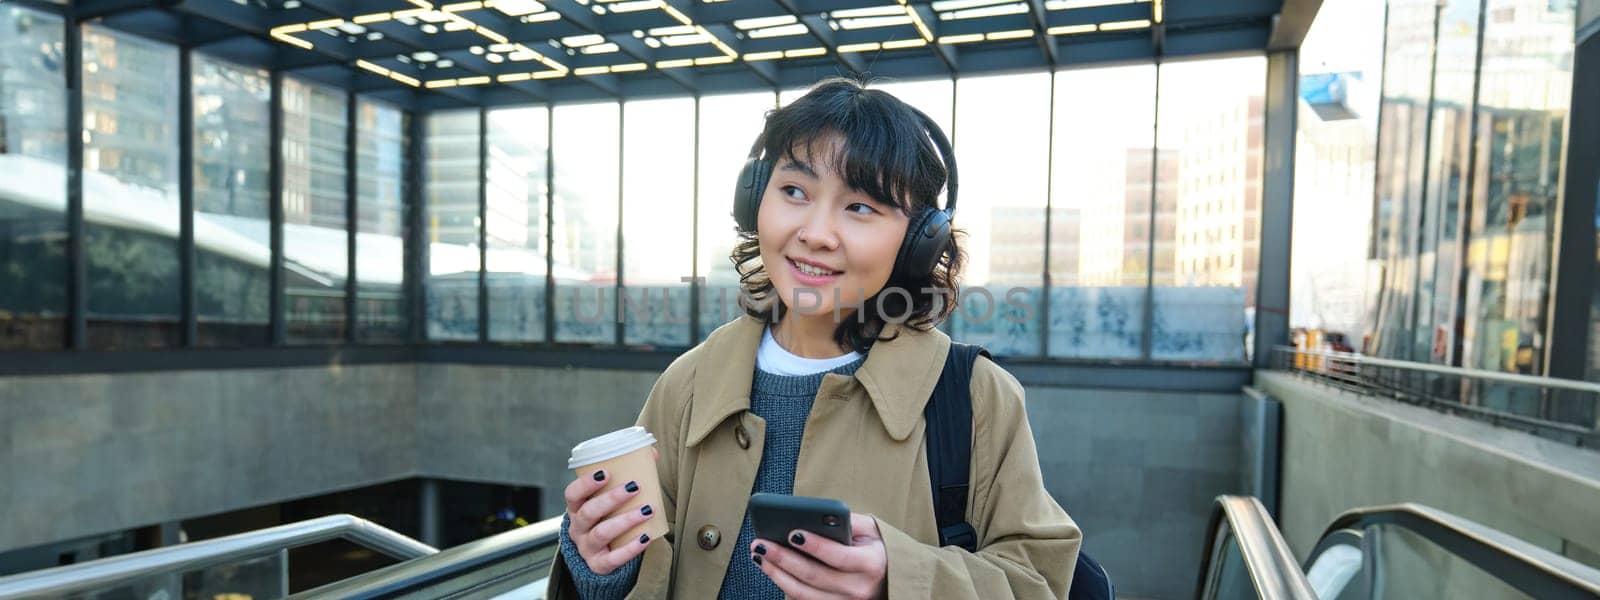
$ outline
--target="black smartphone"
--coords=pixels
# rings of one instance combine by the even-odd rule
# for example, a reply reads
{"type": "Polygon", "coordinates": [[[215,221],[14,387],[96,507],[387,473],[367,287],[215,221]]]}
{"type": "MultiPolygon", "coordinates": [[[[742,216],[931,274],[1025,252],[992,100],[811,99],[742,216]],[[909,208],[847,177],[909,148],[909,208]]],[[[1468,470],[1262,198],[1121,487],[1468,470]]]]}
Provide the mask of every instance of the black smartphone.
{"type": "Polygon", "coordinates": [[[756,537],[776,541],[791,547],[788,538],[790,532],[797,529],[817,534],[845,545],[851,545],[850,509],[842,502],[835,499],[763,493],[756,493],[750,497],[748,508],[756,537]]]}

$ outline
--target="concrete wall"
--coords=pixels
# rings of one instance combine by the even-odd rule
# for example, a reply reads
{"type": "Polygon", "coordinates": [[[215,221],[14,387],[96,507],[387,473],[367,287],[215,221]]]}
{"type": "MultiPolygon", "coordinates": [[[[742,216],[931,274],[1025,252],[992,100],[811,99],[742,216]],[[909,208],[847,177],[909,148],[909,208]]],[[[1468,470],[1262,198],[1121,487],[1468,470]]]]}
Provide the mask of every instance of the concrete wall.
{"type": "MultiPolygon", "coordinates": [[[[657,374],[641,371],[431,364],[0,378],[0,514],[23,515],[0,529],[0,551],[209,514],[415,476],[543,487],[544,517],[564,509],[560,491],[572,479],[564,464],[571,446],[582,439],[632,423],[657,374]]],[[[1143,598],[1191,597],[1212,497],[1241,489],[1240,396],[1029,387],[1028,407],[1047,486],[1086,532],[1086,548],[1109,569],[1121,592],[1143,598]]]]}
{"type": "Polygon", "coordinates": [[[1475,421],[1391,401],[1361,396],[1281,372],[1257,371],[1255,386],[1284,404],[1282,515],[1279,522],[1292,549],[1305,559],[1332,518],[1350,508],[1411,501],[1429,505],[1485,524],[1597,568],[1600,563],[1600,454],[1475,421]]]}
{"type": "Polygon", "coordinates": [[[0,378],[0,514],[6,515],[0,530],[0,551],[352,488],[415,474],[418,453],[415,370],[412,366],[375,365],[271,370],[188,371],[135,374],[20,377],[0,378]]]}
{"type": "Polygon", "coordinates": [[[426,451],[420,456],[419,470],[431,477],[538,486],[542,488],[543,517],[558,515],[566,509],[562,492],[573,476],[565,467],[572,447],[584,439],[633,424],[658,374],[644,371],[629,371],[426,364],[418,365],[419,438],[426,451]]]}
{"type": "Polygon", "coordinates": [[[544,487],[546,516],[564,509],[559,491],[570,479],[564,463],[571,446],[581,439],[632,423],[656,376],[652,372],[404,364],[0,378],[0,514],[29,515],[0,527],[0,551],[243,508],[416,476],[544,487]]]}

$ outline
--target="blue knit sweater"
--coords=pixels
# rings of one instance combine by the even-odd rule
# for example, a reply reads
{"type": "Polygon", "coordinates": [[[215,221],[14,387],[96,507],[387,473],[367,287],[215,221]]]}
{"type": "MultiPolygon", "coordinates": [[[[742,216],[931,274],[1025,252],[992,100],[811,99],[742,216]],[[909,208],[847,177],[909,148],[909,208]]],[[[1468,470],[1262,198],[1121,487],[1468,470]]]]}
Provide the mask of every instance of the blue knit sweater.
{"type": "MultiPolygon", "coordinates": [[[[798,376],[780,376],[756,369],[751,392],[751,412],[765,420],[765,438],[762,457],[751,493],[791,494],[805,425],[823,378],[828,372],[852,376],[865,360],[860,359],[827,372],[798,376]]],[[[635,584],[641,558],[637,558],[609,574],[602,576],[591,572],[567,534],[569,521],[564,518],[560,538],[560,549],[582,600],[610,600],[623,598],[635,584]]],[[[753,526],[746,514],[718,597],[723,599],[742,598],[783,600],[783,594],[749,558],[745,550],[754,540],[753,526]]]]}

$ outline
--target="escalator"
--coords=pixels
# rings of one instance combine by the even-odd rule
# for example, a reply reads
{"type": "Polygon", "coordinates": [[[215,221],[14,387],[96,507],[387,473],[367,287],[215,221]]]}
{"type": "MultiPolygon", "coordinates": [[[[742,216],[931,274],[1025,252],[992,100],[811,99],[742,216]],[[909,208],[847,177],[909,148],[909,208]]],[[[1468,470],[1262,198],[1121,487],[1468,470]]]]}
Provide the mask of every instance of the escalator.
{"type": "Polygon", "coordinates": [[[1287,600],[1313,598],[1312,589],[1267,511],[1255,497],[1224,496],[1217,499],[1208,529],[1206,550],[1203,555],[1196,597],[1203,599],[1259,598],[1263,600],[1287,600]]]}
{"type": "Polygon", "coordinates": [[[1486,598],[1591,599],[1600,597],[1600,571],[1508,534],[1443,511],[1416,504],[1401,504],[1352,510],[1338,517],[1325,531],[1306,563],[1307,577],[1320,598],[1343,600],[1371,598],[1486,598]]]}
{"type": "Polygon", "coordinates": [[[560,516],[500,534],[451,548],[430,556],[412,560],[290,596],[290,600],[355,599],[538,599],[544,597],[546,576],[557,553],[560,516]]]}
{"type": "Polygon", "coordinates": [[[229,536],[175,545],[0,578],[0,598],[57,598],[91,600],[174,600],[192,598],[279,598],[289,595],[289,550],[341,539],[404,563],[439,553],[437,549],[366,520],[348,515],[331,515],[229,536]]]}
{"type": "Polygon", "coordinates": [[[1199,600],[1247,598],[1264,600],[1489,599],[1600,599],[1600,571],[1513,536],[1441,510],[1411,503],[1350,510],[1337,518],[1326,528],[1305,564],[1296,563],[1281,534],[1262,505],[1251,497],[1221,496],[1215,504],[1197,591],[1199,600]]]}
{"type": "MultiPolygon", "coordinates": [[[[1600,599],[1600,571],[1505,533],[1443,511],[1411,503],[1351,510],[1331,522],[1304,564],[1296,560],[1267,510],[1254,497],[1222,496],[1215,501],[1196,589],[1196,599],[1324,600],[1413,599],[1600,599]]],[[[542,599],[545,579],[556,552],[559,517],[442,551],[438,551],[355,517],[340,515],[212,540],[190,543],[0,579],[0,600],[15,598],[197,598],[184,575],[265,560],[279,572],[282,586],[232,598],[287,596],[287,548],[342,537],[403,560],[397,564],[288,596],[292,600],[399,599],[542,599]],[[178,586],[156,595],[129,593],[151,580],[178,586]]]]}

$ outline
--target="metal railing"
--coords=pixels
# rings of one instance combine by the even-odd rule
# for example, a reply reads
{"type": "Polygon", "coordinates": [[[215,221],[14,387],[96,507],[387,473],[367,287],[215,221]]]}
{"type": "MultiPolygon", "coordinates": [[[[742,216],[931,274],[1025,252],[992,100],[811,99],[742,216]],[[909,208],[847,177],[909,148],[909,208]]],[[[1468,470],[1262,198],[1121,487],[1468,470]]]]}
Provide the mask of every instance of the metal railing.
{"type": "Polygon", "coordinates": [[[1366,394],[1383,396],[1479,419],[1579,446],[1600,448],[1600,383],[1543,377],[1370,357],[1358,354],[1279,346],[1274,349],[1271,365],[1276,369],[1296,372],[1335,386],[1366,394]]]}
{"type": "Polygon", "coordinates": [[[1211,517],[1196,590],[1198,600],[1209,600],[1219,598],[1256,598],[1260,600],[1317,600],[1314,592],[1271,517],[1261,503],[1252,496],[1225,496],[1217,497],[1211,517]]]}
{"type": "Polygon", "coordinates": [[[158,575],[196,571],[284,553],[291,548],[338,539],[343,539],[399,560],[410,560],[438,553],[436,549],[364,519],[345,514],[328,516],[214,539],[192,542],[0,578],[0,599],[42,597],[63,597],[115,587],[158,575]]]}
{"type": "Polygon", "coordinates": [[[455,547],[421,558],[380,569],[293,595],[289,600],[345,600],[391,598],[427,598],[490,597],[516,589],[525,589],[541,580],[547,575],[557,548],[561,517],[554,517],[516,529],[455,547]]]}
{"type": "Polygon", "coordinates": [[[1442,573],[1380,573],[1388,562],[1381,554],[1401,541],[1379,542],[1384,528],[1400,529],[1447,553],[1450,557],[1473,565],[1482,576],[1492,578],[1532,598],[1549,599],[1592,599],[1600,596],[1600,571],[1503,532],[1441,510],[1413,503],[1352,509],[1336,518],[1327,528],[1305,563],[1308,572],[1346,571],[1339,577],[1312,577],[1331,589],[1319,591],[1339,597],[1351,597],[1341,593],[1343,587],[1353,584],[1367,587],[1358,597],[1381,597],[1393,594],[1394,589],[1371,589],[1393,587],[1403,578],[1411,577],[1416,580],[1398,585],[1436,586],[1449,585],[1442,573]],[[1354,577],[1357,571],[1367,571],[1359,581],[1354,577]],[[1331,568],[1331,563],[1346,563],[1331,568]]]}

